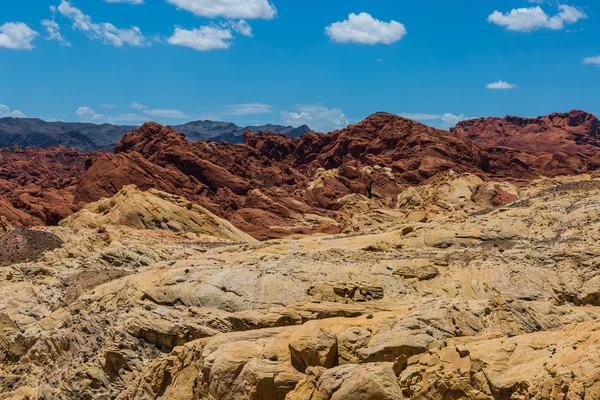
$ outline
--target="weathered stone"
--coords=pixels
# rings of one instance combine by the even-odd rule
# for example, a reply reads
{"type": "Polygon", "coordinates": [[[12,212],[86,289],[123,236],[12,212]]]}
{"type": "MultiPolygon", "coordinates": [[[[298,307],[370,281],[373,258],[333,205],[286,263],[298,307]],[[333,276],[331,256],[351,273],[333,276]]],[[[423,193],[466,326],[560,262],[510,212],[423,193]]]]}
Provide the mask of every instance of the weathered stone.
{"type": "Polygon", "coordinates": [[[417,279],[421,281],[426,280],[431,280],[439,275],[439,271],[436,267],[432,266],[424,266],[420,267],[413,267],[415,268],[408,267],[404,267],[400,268],[393,273],[396,275],[406,279],[417,279]]]}
{"type": "Polygon", "coordinates": [[[290,340],[289,346],[292,360],[292,365],[301,372],[305,371],[307,367],[318,366],[329,368],[333,366],[336,362],[338,349],[337,348],[337,338],[334,332],[329,329],[318,328],[317,330],[309,329],[301,329],[293,334],[290,340]]]}

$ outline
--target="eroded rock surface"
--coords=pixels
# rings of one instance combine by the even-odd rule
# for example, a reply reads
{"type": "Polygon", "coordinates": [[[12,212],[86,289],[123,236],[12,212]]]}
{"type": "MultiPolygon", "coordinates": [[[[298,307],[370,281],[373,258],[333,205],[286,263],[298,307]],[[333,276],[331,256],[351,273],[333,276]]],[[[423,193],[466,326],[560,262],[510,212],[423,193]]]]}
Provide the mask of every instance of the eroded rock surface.
{"type": "MultiPolygon", "coordinates": [[[[75,193],[82,208],[56,226],[22,231],[10,217],[0,221],[0,399],[205,399],[210,400],[475,399],[595,399],[600,397],[600,363],[597,332],[600,309],[600,173],[537,177],[537,171],[594,169],[591,164],[572,164],[573,158],[476,144],[389,114],[377,114],[364,121],[329,136],[311,133],[295,140],[271,134],[247,135],[245,145],[191,144],[173,130],[151,123],[125,137],[114,155],[100,154],[91,161],[75,193]],[[89,194],[98,201],[84,205],[89,194]]],[[[551,131],[562,130],[580,139],[596,120],[575,113],[553,117],[551,131]]],[[[539,122],[526,120],[521,134],[526,135],[539,122]]],[[[587,163],[591,156],[582,151],[578,157],[587,163]]],[[[62,189],[75,190],[71,180],[62,189]]]]}
{"type": "MultiPolygon", "coordinates": [[[[323,235],[261,242],[223,237],[214,231],[202,233],[187,223],[205,212],[176,196],[127,188],[114,199],[103,200],[57,227],[43,229],[60,238],[63,244],[40,255],[38,259],[1,267],[0,278],[0,398],[223,399],[416,399],[596,398],[600,379],[596,331],[600,297],[597,202],[600,197],[600,182],[593,176],[542,178],[523,188],[503,187],[520,199],[503,205],[476,207],[478,188],[485,184],[468,175],[445,174],[415,192],[422,200],[402,206],[428,211],[427,219],[409,222],[406,212],[351,234],[323,235]],[[138,223],[169,214],[186,229],[173,229],[167,225],[138,223]],[[92,224],[102,218],[103,227],[92,224]]],[[[357,209],[356,215],[374,211],[357,209]]]]}
{"type": "Polygon", "coordinates": [[[87,229],[101,229],[108,225],[113,225],[141,229],[156,229],[169,230],[175,232],[193,232],[231,241],[250,242],[254,239],[237,228],[227,221],[214,215],[209,211],[183,198],[153,189],[145,192],[132,185],[123,188],[113,197],[89,204],[80,211],[61,222],[62,225],[87,229]]]}
{"type": "Polygon", "coordinates": [[[47,149],[36,149],[32,148],[22,149],[16,148],[0,148],[0,215],[13,225],[24,226],[54,225],[75,211],[76,207],[73,203],[77,179],[84,172],[86,159],[95,153],[88,153],[63,147],[55,147],[47,149]]]}
{"type": "MultiPolygon", "coordinates": [[[[592,115],[579,110],[532,119],[514,117],[464,121],[451,132],[439,130],[388,113],[377,113],[358,123],[329,134],[308,132],[298,138],[268,133],[246,133],[244,144],[237,145],[209,142],[192,143],[174,129],[150,122],[124,136],[114,149],[115,153],[85,153],[71,149],[5,149],[0,156],[0,212],[14,225],[54,225],[86,204],[111,197],[124,187],[135,183],[141,190],[156,189],[181,196],[232,222],[238,228],[260,240],[316,233],[333,234],[360,230],[370,223],[374,225],[397,217],[396,206],[405,209],[435,199],[418,197],[428,194],[418,190],[419,186],[436,186],[439,173],[453,171],[461,177],[444,192],[440,191],[440,202],[432,212],[458,200],[469,198],[465,203],[501,205],[515,201],[514,185],[522,187],[540,175],[554,177],[559,175],[591,173],[600,167],[597,155],[599,121],[592,115]],[[372,211],[369,218],[353,220],[356,209],[372,211]]],[[[426,210],[413,210],[410,219],[417,222],[427,218],[426,210]]]]}
{"type": "MultiPolygon", "coordinates": [[[[182,134],[170,128],[149,123],[125,136],[115,148],[115,154],[105,154],[98,158],[79,180],[75,200],[76,204],[96,201],[103,197],[110,197],[124,186],[134,184],[144,190],[152,188],[180,195],[231,221],[236,226],[258,239],[279,238],[296,234],[345,232],[352,228],[345,226],[354,209],[389,209],[415,205],[420,201],[435,201],[431,198],[420,199],[413,192],[416,185],[436,186],[435,178],[439,173],[453,171],[461,177],[443,192],[435,188],[443,199],[455,203],[466,198],[474,205],[489,204],[497,206],[517,200],[515,186],[502,181],[511,181],[521,187],[539,175],[552,176],[592,171],[596,169],[591,152],[583,153],[576,146],[567,147],[561,153],[534,152],[522,142],[511,142],[503,147],[481,135],[464,133],[469,124],[451,133],[433,128],[388,113],[376,113],[359,123],[329,134],[307,133],[296,139],[270,133],[260,134],[247,133],[244,144],[235,146],[219,143],[189,143],[182,134]]],[[[589,146],[595,146],[595,117],[572,117],[569,123],[559,123],[552,114],[553,127],[546,127],[549,135],[556,135],[557,129],[586,139],[589,146]]],[[[416,210],[410,218],[418,222],[424,215],[416,210]]]]}

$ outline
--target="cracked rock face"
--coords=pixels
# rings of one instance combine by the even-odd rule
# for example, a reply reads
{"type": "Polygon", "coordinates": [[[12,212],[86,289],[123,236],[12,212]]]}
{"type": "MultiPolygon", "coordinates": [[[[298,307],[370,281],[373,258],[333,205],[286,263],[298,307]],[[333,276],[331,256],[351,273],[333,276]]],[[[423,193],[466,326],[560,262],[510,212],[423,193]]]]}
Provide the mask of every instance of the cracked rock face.
{"type": "Polygon", "coordinates": [[[402,205],[387,208],[355,207],[347,222],[355,228],[351,234],[315,235],[259,242],[207,211],[176,196],[128,187],[114,198],[91,204],[58,226],[35,231],[61,241],[30,258],[16,260],[0,267],[0,399],[274,399],[278,400],[365,399],[596,399],[600,394],[599,322],[600,302],[600,216],[600,181],[589,175],[537,179],[522,189],[506,184],[493,184],[518,200],[505,204],[478,203],[483,184],[469,175],[445,174],[402,197],[402,205]],[[375,210],[382,210],[379,220],[364,224],[375,210]],[[410,219],[411,213],[423,213],[422,219],[410,219]]]}

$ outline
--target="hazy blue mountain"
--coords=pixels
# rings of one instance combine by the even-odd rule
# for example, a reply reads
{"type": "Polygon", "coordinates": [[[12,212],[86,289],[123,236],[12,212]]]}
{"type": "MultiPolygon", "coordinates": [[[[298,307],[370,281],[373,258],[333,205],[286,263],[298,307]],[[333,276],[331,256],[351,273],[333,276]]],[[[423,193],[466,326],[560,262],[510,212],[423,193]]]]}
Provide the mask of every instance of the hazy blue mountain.
{"type": "MultiPolygon", "coordinates": [[[[45,148],[60,145],[76,148],[85,151],[100,149],[112,151],[115,145],[124,135],[138,126],[122,126],[107,124],[103,124],[60,122],[48,122],[33,118],[0,118],[0,147],[11,147],[16,146],[45,148]]],[[[254,132],[268,131],[296,137],[311,130],[305,125],[297,128],[273,125],[242,127],[232,123],[209,121],[193,121],[185,124],[172,126],[177,130],[185,134],[190,141],[200,141],[204,140],[223,141],[234,144],[243,142],[243,134],[247,129],[254,132]]]]}
{"type": "Polygon", "coordinates": [[[225,141],[231,144],[243,143],[243,133],[249,130],[255,133],[262,132],[272,132],[286,135],[292,137],[297,137],[312,130],[308,126],[304,125],[297,128],[289,126],[283,126],[270,124],[268,125],[241,127],[235,124],[226,122],[218,122],[206,120],[204,121],[194,121],[182,125],[172,126],[178,131],[184,133],[189,140],[194,141],[210,140],[215,141],[225,141]]]}

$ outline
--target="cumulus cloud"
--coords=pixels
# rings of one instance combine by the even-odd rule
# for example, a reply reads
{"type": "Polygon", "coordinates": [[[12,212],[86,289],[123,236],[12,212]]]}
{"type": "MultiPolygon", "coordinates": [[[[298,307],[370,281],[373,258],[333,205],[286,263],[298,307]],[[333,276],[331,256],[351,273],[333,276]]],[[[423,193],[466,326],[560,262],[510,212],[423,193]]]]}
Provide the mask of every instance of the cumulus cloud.
{"type": "Polygon", "coordinates": [[[86,106],[80,106],[75,112],[75,113],[82,121],[86,122],[90,122],[102,120],[104,117],[104,115],[96,113],[94,110],[86,106]]]}
{"type": "Polygon", "coordinates": [[[70,1],[62,0],[57,9],[62,15],[70,19],[73,23],[73,29],[84,32],[89,38],[102,41],[103,43],[117,47],[122,47],[123,45],[136,46],[143,46],[149,43],[138,27],[134,26],[128,29],[121,29],[117,28],[112,24],[107,22],[103,23],[94,23],[89,15],[84,14],[81,10],[71,5],[70,1]]]}
{"type": "Polygon", "coordinates": [[[216,49],[228,49],[232,44],[232,40],[234,37],[230,30],[209,26],[204,26],[197,29],[188,30],[177,27],[172,36],[168,38],[168,43],[180,46],[189,47],[199,51],[204,51],[216,49]]]}
{"type": "Polygon", "coordinates": [[[225,115],[243,116],[245,115],[262,114],[269,113],[273,112],[273,106],[261,103],[248,103],[246,104],[242,104],[228,105],[223,113],[225,115]]]}
{"type": "Polygon", "coordinates": [[[34,47],[31,43],[38,35],[38,33],[30,28],[23,22],[10,22],[0,26],[0,47],[11,49],[23,49],[30,50],[34,47]]]}
{"type": "Polygon", "coordinates": [[[13,118],[26,118],[25,114],[18,110],[11,110],[8,106],[1,104],[0,105],[0,118],[12,117],[13,118]]]}
{"type": "Polygon", "coordinates": [[[359,14],[351,13],[346,21],[336,22],[326,27],[325,32],[334,42],[342,43],[379,44],[391,44],[400,40],[406,35],[407,31],[403,24],[393,20],[389,22],[384,22],[374,18],[369,14],[364,12],[359,14]]]}
{"type": "Polygon", "coordinates": [[[500,81],[487,84],[486,87],[487,89],[498,90],[503,90],[514,89],[518,87],[517,85],[509,83],[505,81],[500,80],[500,81]]]}
{"type": "Polygon", "coordinates": [[[350,124],[348,119],[340,109],[331,109],[318,105],[310,105],[306,106],[295,106],[292,111],[285,110],[280,112],[280,120],[286,125],[296,126],[307,125],[312,129],[323,132],[329,132],[335,130],[344,128],[350,124]]]}
{"type": "Polygon", "coordinates": [[[172,36],[167,39],[169,44],[192,48],[198,51],[205,51],[217,49],[227,49],[233,45],[234,34],[236,33],[243,36],[252,37],[253,35],[251,26],[244,20],[234,21],[230,21],[222,22],[218,25],[214,24],[209,26],[203,26],[197,29],[190,30],[178,27],[177,26],[172,36]]]}
{"type": "Polygon", "coordinates": [[[582,60],[583,64],[587,65],[591,65],[600,66],[600,55],[592,57],[587,57],[582,60]]]}
{"type": "Polygon", "coordinates": [[[549,16],[540,6],[514,9],[507,13],[503,13],[496,10],[488,17],[488,22],[504,27],[510,31],[523,32],[528,32],[540,29],[562,30],[566,24],[573,24],[588,17],[581,9],[563,4],[558,6],[560,11],[554,16],[549,16]]]}
{"type": "Polygon", "coordinates": [[[180,111],[172,109],[153,109],[149,110],[144,110],[144,114],[154,117],[174,119],[186,119],[190,118],[188,115],[180,111]]]}
{"type": "Polygon", "coordinates": [[[47,40],[54,40],[58,42],[62,46],[66,46],[70,47],[71,43],[65,39],[62,35],[60,31],[60,27],[56,21],[52,20],[44,20],[40,23],[46,28],[47,35],[48,33],[47,40]]]}
{"type": "Polygon", "coordinates": [[[196,15],[211,18],[222,17],[234,19],[271,19],[275,17],[277,13],[276,8],[267,0],[167,0],[167,2],[174,5],[179,8],[192,12],[196,15]]]}
{"type": "Polygon", "coordinates": [[[438,114],[420,113],[400,113],[399,115],[405,118],[414,120],[442,129],[447,129],[455,126],[459,122],[468,119],[470,119],[463,114],[456,115],[451,113],[438,114]]]}
{"type": "Polygon", "coordinates": [[[457,115],[455,115],[451,113],[446,113],[441,117],[441,121],[445,124],[450,126],[454,126],[455,125],[459,122],[468,119],[470,119],[463,114],[457,115]]]}

